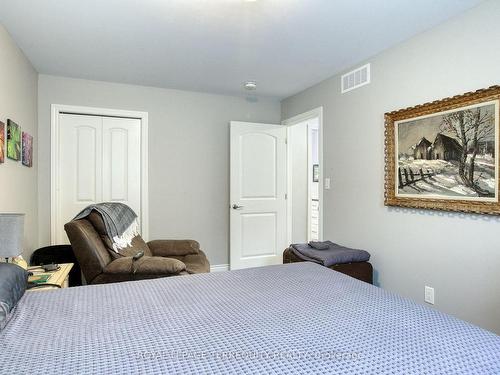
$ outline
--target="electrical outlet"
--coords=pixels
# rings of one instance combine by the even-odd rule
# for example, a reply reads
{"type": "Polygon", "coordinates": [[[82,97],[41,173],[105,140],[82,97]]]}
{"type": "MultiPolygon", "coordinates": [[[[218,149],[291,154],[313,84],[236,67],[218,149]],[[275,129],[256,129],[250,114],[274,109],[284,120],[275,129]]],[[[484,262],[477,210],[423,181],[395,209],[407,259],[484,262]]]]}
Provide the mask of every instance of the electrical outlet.
{"type": "Polygon", "coordinates": [[[435,298],[434,288],[427,286],[425,286],[425,298],[424,296],[425,302],[426,302],[430,304],[434,304],[434,296],[435,298]]]}

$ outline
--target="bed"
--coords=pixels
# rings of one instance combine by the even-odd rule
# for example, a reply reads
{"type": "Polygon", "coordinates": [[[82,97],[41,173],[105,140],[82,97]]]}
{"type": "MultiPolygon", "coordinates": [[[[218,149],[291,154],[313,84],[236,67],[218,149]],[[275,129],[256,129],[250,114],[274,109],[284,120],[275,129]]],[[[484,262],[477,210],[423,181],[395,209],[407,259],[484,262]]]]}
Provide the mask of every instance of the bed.
{"type": "Polygon", "coordinates": [[[289,264],[211,274],[204,274],[104,285],[97,285],[42,292],[26,292],[16,306],[7,325],[0,333],[0,374],[48,373],[69,374],[161,373],[290,374],[500,374],[500,337],[483,329],[350,277],[312,263],[289,264]]]}

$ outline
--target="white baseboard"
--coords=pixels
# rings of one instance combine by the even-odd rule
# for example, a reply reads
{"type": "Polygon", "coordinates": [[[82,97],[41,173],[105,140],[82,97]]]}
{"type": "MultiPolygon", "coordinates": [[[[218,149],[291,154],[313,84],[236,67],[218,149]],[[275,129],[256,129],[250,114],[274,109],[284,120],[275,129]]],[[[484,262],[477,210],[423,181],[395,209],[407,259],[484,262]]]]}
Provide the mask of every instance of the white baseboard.
{"type": "Polygon", "coordinates": [[[222,264],[218,265],[212,265],[210,268],[210,272],[221,272],[228,271],[229,269],[229,264],[222,264]]]}

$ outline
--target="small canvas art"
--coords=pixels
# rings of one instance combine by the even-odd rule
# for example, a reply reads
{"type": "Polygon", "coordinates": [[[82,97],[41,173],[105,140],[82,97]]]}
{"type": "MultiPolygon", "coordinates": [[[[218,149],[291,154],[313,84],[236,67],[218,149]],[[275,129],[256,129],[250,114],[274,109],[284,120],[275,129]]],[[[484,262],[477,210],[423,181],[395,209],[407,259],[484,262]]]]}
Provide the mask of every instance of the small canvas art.
{"type": "Polygon", "coordinates": [[[4,123],[0,121],[0,163],[4,163],[5,159],[5,125],[4,123]]]}
{"type": "Polygon", "coordinates": [[[21,156],[21,131],[20,127],[16,123],[9,119],[7,122],[7,157],[14,160],[19,161],[21,156]]]}
{"type": "Polygon", "coordinates": [[[33,144],[33,137],[29,134],[25,132],[22,132],[22,163],[23,165],[28,167],[32,167],[33,144]]]}

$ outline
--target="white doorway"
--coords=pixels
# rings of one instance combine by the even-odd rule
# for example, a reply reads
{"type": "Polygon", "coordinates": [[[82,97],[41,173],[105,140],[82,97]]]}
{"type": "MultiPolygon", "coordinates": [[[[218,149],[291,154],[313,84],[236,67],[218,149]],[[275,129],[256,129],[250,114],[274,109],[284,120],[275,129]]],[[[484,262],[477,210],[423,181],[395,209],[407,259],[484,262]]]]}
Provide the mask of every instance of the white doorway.
{"type": "Polygon", "coordinates": [[[119,202],[127,204],[137,213],[142,235],[147,238],[148,227],[147,182],[147,113],[54,105],[52,113],[51,171],[52,175],[51,196],[51,244],[69,243],[63,225],[71,220],[75,215],[88,205],[103,202],[119,202]]]}
{"type": "Polygon", "coordinates": [[[283,122],[287,126],[288,132],[287,172],[288,176],[287,187],[289,193],[287,203],[287,238],[289,243],[303,243],[322,240],[323,207],[323,187],[321,180],[323,175],[322,164],[323,159],[322,134],[322,108],[318,108],[294,117],[283,122]]]}
{"type": "Polygon", "coordinates": [[[269,265],[282,263],[282,252],[287,246],[286,214],[287,210],[286,195],[286,146],[287,128],[281,125],[238,122],[230,122],[230,266],[232,270],[236,269],[269,265]]]}
{"type": "Polygon", "coordinates": [[[285,121],[281,125],[237,122],[230,122],[230,269],[236,269],[269,265],[282,263],[282,253],[287,246],[294,242],[307,242],[313,240],[322,240],[323,193],[322,178],[323,174],[322,117],[322,108],[318,108],[285,121]],[[300,214],[294,207],[294,201],[300,208],[300,214]]]}

